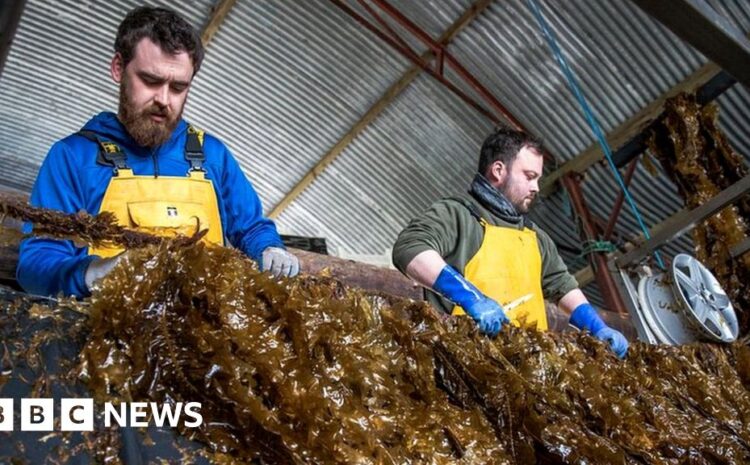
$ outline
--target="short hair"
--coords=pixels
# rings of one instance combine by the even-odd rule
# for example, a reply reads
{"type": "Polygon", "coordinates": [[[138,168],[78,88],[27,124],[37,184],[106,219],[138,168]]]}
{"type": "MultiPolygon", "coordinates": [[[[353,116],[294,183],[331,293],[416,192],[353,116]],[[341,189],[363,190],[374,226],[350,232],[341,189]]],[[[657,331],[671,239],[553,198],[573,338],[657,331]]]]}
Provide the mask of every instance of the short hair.
{"type": "Polygon", "coordinates": [[[500,126],[495,128],[491,134],[487,137],[483,143],[480,153],[478,168],[478,172],[484,175],[491,164],[497,161],[500,161],[507,165],[511,164],[520,150],[527,146],[542,154],[542,145],[540,140],[526,133],[504,126],[500,126]]]}
{"type": "Polygon", "coordinates": [[[189,53],[193,66],[193,77],[198,71],[204,56],[204,49],[198,32],[182,17],[173,10],[165,8],[143,6],[131,10],[119,25],[114,46],[115,51],[122,56],[124,67],[133,59],[136,45],[144,38],[148,38],[161,47],[163,51],[172,54],[183,52],[189,53]]]}

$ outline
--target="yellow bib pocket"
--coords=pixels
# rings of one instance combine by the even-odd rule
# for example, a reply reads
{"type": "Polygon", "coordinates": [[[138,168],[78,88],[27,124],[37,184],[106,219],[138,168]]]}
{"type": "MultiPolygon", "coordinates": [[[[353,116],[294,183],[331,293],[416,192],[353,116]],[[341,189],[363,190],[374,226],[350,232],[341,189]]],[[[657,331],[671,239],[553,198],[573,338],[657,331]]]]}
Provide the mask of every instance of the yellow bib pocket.
{"type": "MultiPolygon", "coordinates": [[[[172,237],[178,234],[192,236],[196,231],[208,229],[208,234],[201,240],[215,244],[223,244],[223,233],[217,199],[212,182],[204,178],[203,173],[192,173],[185,177],[169,177],[135,176],[130,172],[113,177],[104,196],[100,210],[112,212],[116,216],[118,225],[159,236],[172,237]]],[[[90,249],[88,253],[106,257],[113,256],[121,252],[120,248],[104,248],[90,249]]]]}
{"type": "Polygon", "coordinates": [[[210,229],[211,226],[207,217],[204,212],[201,204],[193,202],[141,201],[137,202],[129,202],[127,206],[129,218],[134,229],[156,235],[170,236],[178,234],[190,236],[203,229],[210,229]]]}

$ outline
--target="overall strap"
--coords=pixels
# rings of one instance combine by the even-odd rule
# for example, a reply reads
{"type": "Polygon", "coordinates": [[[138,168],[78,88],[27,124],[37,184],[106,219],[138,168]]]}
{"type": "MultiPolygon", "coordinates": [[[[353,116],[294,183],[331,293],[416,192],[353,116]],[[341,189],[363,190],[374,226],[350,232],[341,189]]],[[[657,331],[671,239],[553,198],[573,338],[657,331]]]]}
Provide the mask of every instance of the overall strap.
{"type": "Polygon", "coordinates": [[[127,159],[126,155],[117,144],[100,138],[98,134],[92,131],[86,130],[80,130],[77,134],[97,144],[99,148],[97,156],[97,163],[114,168],[115,175],[117,175],[120,170],[128,170],[130,169],[127,164],[127,159]]]}
{"type": "Polygon", "coordinates": [[[203,165],[205,161],[205,155],[203,148],[204,131],[196,128],[188,124],[187,135],[185,147],[185,158],[190,165],[189,173],[196,172],[205,172],[203,165]]]}

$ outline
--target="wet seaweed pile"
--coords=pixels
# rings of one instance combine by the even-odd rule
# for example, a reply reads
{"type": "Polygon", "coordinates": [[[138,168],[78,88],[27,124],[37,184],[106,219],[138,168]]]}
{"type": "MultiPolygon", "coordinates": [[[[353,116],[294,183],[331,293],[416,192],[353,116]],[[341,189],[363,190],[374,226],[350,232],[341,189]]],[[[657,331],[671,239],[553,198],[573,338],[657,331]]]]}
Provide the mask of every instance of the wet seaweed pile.
{"type": "Polygon", "coordinates": [[[372,295],[346,288],[332,278],[303,277],[277,280],[258,272],[254,264],[235,250],[192,243],[168,241],[128,253],[111,274],[97,285],[87,306],[87,334],[76,372],[100,401],[112,399],[164,402],[201,402],[204,424],[197,431],[185,428],[181,431],[206,444],[215,463],[247,463],[253,459],[272,464],[323,463],[399,464],[403,463],[594,464],[737,464],[750,462],[750,349],[744,345],[721,346],[700,344],[676,348],[633,344],[627,360],[618,360],[605,345],[583,333],[546,333],[506,327],[496,339],[484,338],[468,318],[443,318],[424,303],[372,295]]]}
{"type": "MultiPolygon", "coordinates": [[[[733,150],[725,135],[718,125],[718,108],[714,103],[701,108],[692,96],[681,94],[667,101],[665,105],[664,119],[655,128],[650,137],[649,146],[669,176],[676,185],[688,208],[693,210],[747,175],[749,171],[742,156],[733,150]]],[[[732,259],[729,249],[750,235],[750,196],[746,196],[734,205],[730,206],[696,226],[692,231],[696,257],[712,271],[720,282],[735,306],[740,323],[740,334],[747,334],[750,329],[750,294],[746,289],[746,283],[750,282],[750,253],[732,259]]]]}
{"type": "Polygon", "coordinates": [[[157,400],[200,401],[206,425],[199,434],[218,451],[243,459],[259,456],[269,463],[385,463],[412,461],[453,461],[458,443],[467,463],[487,463],[502,453],[485,418],[476,410],[465,411],[450,403],[434,383],[431,345],[414,339],[431,334],[434,322],[390,305],[382,299],[349,291],[333,281],[309,279],[277,281],[257,272],[252,263],[233,250],[200,245],[193,247],[165,247],[130,256],[92,297],[90,311],[92,332],[82,354],[82,373],[99,399],[126,395],[157,400]]]}
{"type": "Polygon", "coordinates": [[[604,345],[584,334],[555,334],[508,328],[494,341],[480,335],[466,318],[442,320],[426,305],[409,301],[387,300],[347,289],[332,280],[306,279],[274,280],[258,271],[236,251],[200,245],[149,249],[127,258],[93,295],[90,310],[92,332],[82,353],[82,373],[99,398],[128,396],[136,399],[200,401],[206,423],[197,436],[227,458],[242,460],[259,456],[267,463],[634,463],[747,463],[750,459],[750,397],[748,393],[750,350],[741,344],[726,348],[705,344],[676,348],[635,344],[626,362],[616,359],[604,345]]]}

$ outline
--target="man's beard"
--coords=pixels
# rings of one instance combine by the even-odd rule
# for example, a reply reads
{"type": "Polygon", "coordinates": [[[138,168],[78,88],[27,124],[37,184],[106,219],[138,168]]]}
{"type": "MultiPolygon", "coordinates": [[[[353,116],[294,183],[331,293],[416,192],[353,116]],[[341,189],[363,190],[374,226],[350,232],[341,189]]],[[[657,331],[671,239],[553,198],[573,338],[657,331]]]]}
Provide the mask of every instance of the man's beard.
{"type": "Polygon", "coordinates": [[[126,90],[127,84],[124,78],[120,85],[119,106],[118,117],[133,140],[140,146],[150,148],[157,147],[168,141],[181,118],[182,107],[178,114],[155,104],[139,111],[131,101],[126,90]],[[152,114],[166,117],[163,122],[156,122],[151,119],[152,114]]]}
{"type": "Polygon", "coordinates": [[[511,182],[507,180],[507,182],[498,186],[497,188],[516,210],[520,214],[524,215],[528,213],[530,209],[533,204],[533,198],[527,205],[523,205],[526,200],[526,196],[519,199],[515,198],[514,194],[511,187],[511,182]]]}

